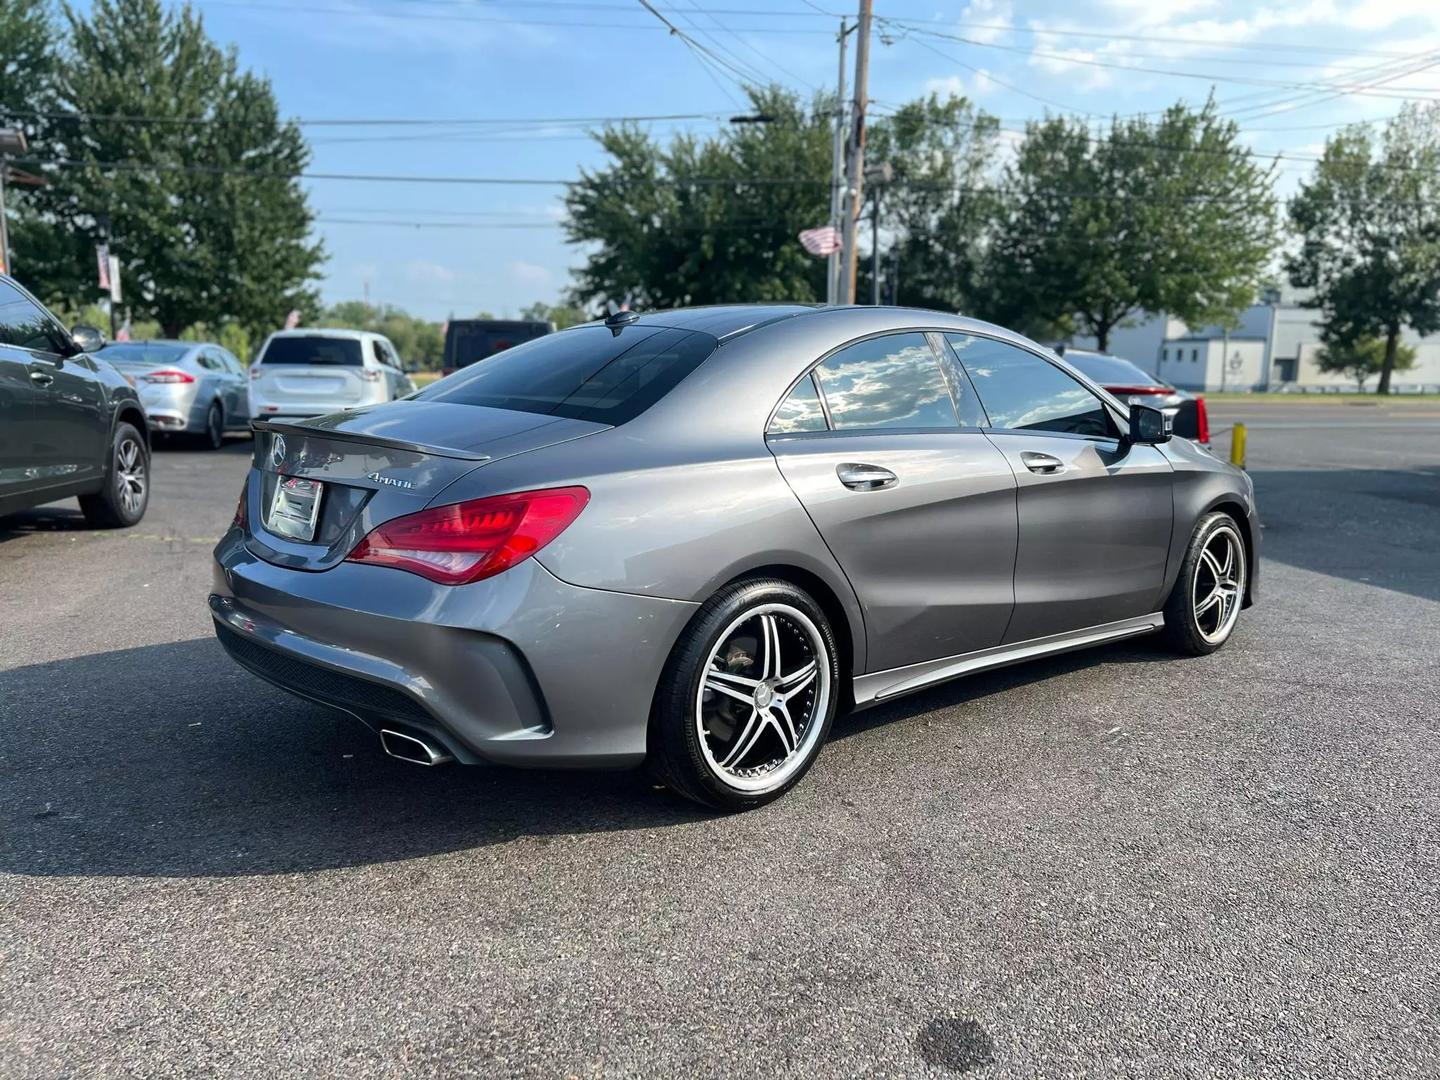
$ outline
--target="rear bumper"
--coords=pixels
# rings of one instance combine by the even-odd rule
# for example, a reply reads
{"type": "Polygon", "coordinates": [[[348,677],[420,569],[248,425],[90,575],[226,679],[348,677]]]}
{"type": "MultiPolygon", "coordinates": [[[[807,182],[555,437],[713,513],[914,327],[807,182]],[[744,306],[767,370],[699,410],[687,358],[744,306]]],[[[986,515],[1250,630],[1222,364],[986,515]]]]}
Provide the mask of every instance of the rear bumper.
{"type": "Polygon", "coordinates": [[[299,400],[284,397],[270,398],[258,395],[252,386],[250,404],[250,419],[294,419],[318,417],[383,403],[385,399],[381,394],[368,395],[363,400],[299,400]]]}
{"type": "Polygon", "coordinates": [[[491,580],[449,589],[399,570],[343,563],[322,573],[290,570],[261,561],[245,548],[239,532],[232,529],[218,546],[209,606],[220,642],[237,662],[257,675],[300,696],[344,710],[370,725],[417,729],[444,744],[459,761],[539,766],[626,766],[643,760],[651,699],[670,648],[697,605],[572,586],[557,580],[532,558],[491,580]]]}

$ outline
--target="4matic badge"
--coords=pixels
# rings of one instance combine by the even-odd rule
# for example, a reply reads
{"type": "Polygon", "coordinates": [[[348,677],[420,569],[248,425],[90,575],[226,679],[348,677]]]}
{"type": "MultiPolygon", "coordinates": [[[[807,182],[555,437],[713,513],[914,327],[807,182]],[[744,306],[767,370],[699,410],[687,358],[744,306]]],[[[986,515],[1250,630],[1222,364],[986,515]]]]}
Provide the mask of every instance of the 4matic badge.
{"type": "Polygon", "coordinates": [[[411,481],[402,479],[385,476],[378,472],[367,474],[366,478],[379,484],[405,489],[410,489],[415,486],[411,481]]]}

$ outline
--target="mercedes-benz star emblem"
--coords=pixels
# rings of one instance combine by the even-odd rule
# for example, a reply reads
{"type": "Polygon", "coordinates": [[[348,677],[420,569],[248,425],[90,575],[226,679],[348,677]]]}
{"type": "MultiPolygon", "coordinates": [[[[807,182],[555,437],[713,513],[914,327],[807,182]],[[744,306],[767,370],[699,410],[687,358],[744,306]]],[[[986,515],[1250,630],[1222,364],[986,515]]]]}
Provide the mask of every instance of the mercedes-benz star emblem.
{"type": "Polygon", "coordinates": [[[271,460],[273,465],[276,469],[280,468],[284,460],[286,452],[286,442],[283,436],[277,435],[273,439],[271,454],[271,460]]]}

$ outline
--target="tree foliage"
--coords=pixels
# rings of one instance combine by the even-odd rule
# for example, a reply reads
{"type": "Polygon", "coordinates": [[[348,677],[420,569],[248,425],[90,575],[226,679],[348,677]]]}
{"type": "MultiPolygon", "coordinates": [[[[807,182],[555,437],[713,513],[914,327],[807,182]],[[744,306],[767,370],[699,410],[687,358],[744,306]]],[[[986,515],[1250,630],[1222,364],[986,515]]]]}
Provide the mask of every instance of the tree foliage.
{"type": "Polygon", "coordinates": [[[32,148],[47,183],[26,198],[26,219],[16,246],[24,276],[47,300],[81,296],[94,287],[94,244],[107,238],[122,262],[125,302],[139,318],[154,318],[170,336],[195,323],[236,323],[257,333],[278,326],[293,307],[312,313],[318,305],[311,285],[323,256],[320,245],[309,238],[313,218],[296,174],[306,166],[310,153],[297,126],[281,121],[269,81],[240,69],[235,53],[219,49],[206,34],[200,16],[188,6],[167,10],[158,0],[97,0],[86,13],[65,8],[69,42],[52,80],[56,115],[37,122],[32,148]]]}
{"type": "Polygon", "coordinates": [[[528,320],[553,322],[557,330],[563,329],[592,320],[592,316],[579,306],[568,304],[551,305],[540,300],[521,310],[521,318],[528,320]]]}
{"type": "Polygon", "coordinates": [[[1440,104],[1405,106],[1378,137],[1369,125],[1352,126],[1330,138],[1313,175],[1290,203],[1290,220],[1301,241],[1299,250],[1286,261],[1292,284],[1312,291],[1311,305],[1320,309],[1327,351],[1338,357],[1355,356],[1368,338],[1381,338],[1384,346],[1377,393],[1389,393],[1392,372],[1400,367],[1400,332],[1405,325],[1422,334],[1440,330],[1440,104]]]}
{"type": "Polygon", "coordinates": [[[335,304],[323,312],[315,325],[373,331],[382,334],[392,342],[403,362],[416,364],[427,369],[439,369],[442,363],[444,335],[441,325],[412,315],[400,308],[389,305],[372,305],[359,301],[348,301],[335,304]]]}
{"type": "MultiPolygon", "coordinates": [[[[1345,374],[1355,381],[1359,390],[1363,392],[1369,379],[1385,369],[1387,342],[1379,338],[1367,336],[1353,340],[1326,344],[1316,352],[1317,367],[1323,372],[1345,374]]],[[[1391,371],[1404,371],[1414,367],[1417,353],[1413,347],[1397,343],[1390,367],[1391,371]]]]}
{"type": "Polygon", "coordinates": [[[572,299],[583,306],[625,301],[646,308],[743,301],[811,301],[824,296],[824,262],[804,252],[797,233],[828,221],[831,128],[826,106],[808,113],[793,94],[774,88],[750,91],[753,110],[774,117],[771,123],[734,125],[707,139],[682,134],[663,147],[636,126],[608,127],[596,137],[613,161],[598,172],[584,172],[566,196],[568,238],[574,243],[595,245],[577,274],[572,299]]]}
{"type": "Polygon", "coordinates": [[[1198,111],[1177,103],[1155,122],[1140,118],[1114,121],[1107,132],[1095,137],[1082,122],[1057,118],[1031,123],[1005,178],[1003,208],[989,262],[988,313],[994,318],[1030,329],[1047,326],[1084,331],[1106,349],[1111,331],[1134,313],[1164,311],[1192,325],[1229,322],[1253,300],[1275,243],[1275,199],[1271,190],[1273,170],[1260,166],[1241,143],[1237,125],[1220,117],[1212,100],[1198,111]]]}

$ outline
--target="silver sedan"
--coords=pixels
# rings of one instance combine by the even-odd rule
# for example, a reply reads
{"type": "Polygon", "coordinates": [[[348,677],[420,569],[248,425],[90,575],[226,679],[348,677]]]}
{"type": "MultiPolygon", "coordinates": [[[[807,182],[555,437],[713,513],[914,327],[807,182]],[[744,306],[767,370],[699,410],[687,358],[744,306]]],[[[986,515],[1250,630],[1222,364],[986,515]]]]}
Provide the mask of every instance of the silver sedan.
{"type": "Polygon", "coordinates": [[[249,428],[248,383],[244,368],[230,352],[215,344],[165,340],[109,342],[97,354],[134,382],[145,407],[151,429],[157,433],[183,435],[198,439],[202,445],[218,449],[227,430],[243,431],[249,428]]]}
{"type": "Polygon", "coordinates": [[[1159,410],[1119,401],[1044,348],[996,326],[924,310],[770,305],[619,314],[517,346],[398,401],[303,422],[262,421],[233,525],[218,543],[209,606],[220,641],[239,664],[284,689],[346,711],[371,726],[390,755],[426,765],[488,762],[553,766],[640,765],[678,793],[719,808],[744,809],[780,796],[811,768],[835,716],[980,670],[1156,631],[1180,654],[1207,654],[1224,644],[1257,591],[1258,521],[1248,477],[1170,432],[1159,410]]]}

